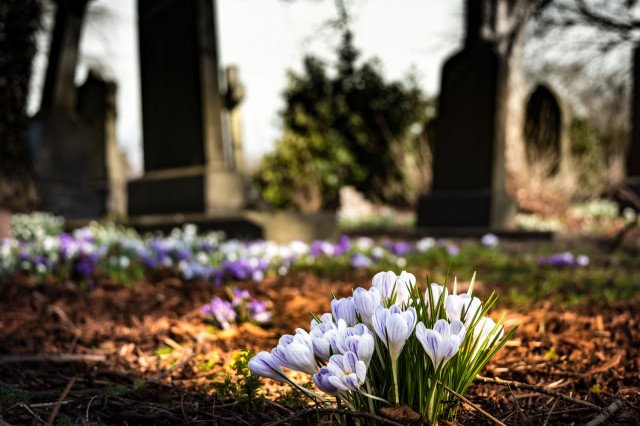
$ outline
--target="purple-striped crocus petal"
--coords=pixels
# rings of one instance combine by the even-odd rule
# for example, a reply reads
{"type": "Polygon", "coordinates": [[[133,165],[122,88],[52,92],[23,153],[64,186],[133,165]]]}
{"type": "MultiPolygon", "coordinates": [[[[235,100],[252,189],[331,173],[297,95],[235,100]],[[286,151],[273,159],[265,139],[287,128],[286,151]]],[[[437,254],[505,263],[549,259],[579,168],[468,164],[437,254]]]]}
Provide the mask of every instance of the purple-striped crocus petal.
{"type": "Polygon", "coordinates": [[[263,351],[252,358],[248,363],[248,367],[252,373],[264,377],[270,378],[279,382],[284,382],[284,373],[278,364],[278,363],[270,353],[263,351]]]}
{"type": "Polygon", "coordinates": [[[440,365],[441,359],[439,355],[439,349],[442,343],[442,338],[440,334],[432,330],[426,328],[422,322],[419,322],[416,327],[416,336],[422,345],[433,365],[435,369],[440,365]]]}
{"type": "Polygon", "coordinates": [[[407,321],[401,315],[393,314],[388,318],[386,326],[388,341],[388,347],[392,361],[396,361],[398,358],[410,334],[410,331],[407,326],[407,321]]]}
{"type": "Polygon", "coordinates": [[[395,287],[397,276],[393,271],[388,271],[375,274],[372,280],[372,286],[379,290],[384,300],[388,300],[392,297],[395,287]]]}
{"type": "Polygon", "coordinates": [[[370,327],[371,325],[371,318],[376,308],[382,304],[382,296],[379,290],[374,287],[368,290],[368,291],[360,287],[354,291],[353,298],[356,311],[362,320],[364,324],[370,327]]]}
{"type": "Polygon", "coordinates": [[[333,395],[337,394],[340,390],[336,386],[332,384],[329,378],[334,376],[333,375],[330,370],[324,365],[316,374],[311,377],[316,386],[322,391],[333,395]]]}
{"type": "Polygon", "coordinates": [[[355,305],[352,297],[347,297],[345,298],[332,300],[331,305],[331,310],[333,314],[335,322],[342,318],[349,326],[354,326],[357,322],[355,305]]]}
{"type": "Polygon", "coordinates": [[[455,320],[450,323],[450,335],[453,336],[457,336],[460,340],[460,341],[464,340],[464,338],[466,334],[466,328],[462,322],[458,320],[455,320]]]}
{"type": "Polygon", "coordinates": [[[296,342],[293,342],[279,351],[276,357],[281,362],[283,366],[289,369],[302,372],[309,374],[315,374],[317,371],[316,363],[312,349],[304,344],[296,342]]]}
{"type": "Polygon", "coordinates": [[[382,307],[383,306],[378,306],[375,310],[372,319],[372,325],[374,330],[386,347],[387,345],[387,334],[386,327],[387,319],[389,315],[389,310],[382,307]]]}

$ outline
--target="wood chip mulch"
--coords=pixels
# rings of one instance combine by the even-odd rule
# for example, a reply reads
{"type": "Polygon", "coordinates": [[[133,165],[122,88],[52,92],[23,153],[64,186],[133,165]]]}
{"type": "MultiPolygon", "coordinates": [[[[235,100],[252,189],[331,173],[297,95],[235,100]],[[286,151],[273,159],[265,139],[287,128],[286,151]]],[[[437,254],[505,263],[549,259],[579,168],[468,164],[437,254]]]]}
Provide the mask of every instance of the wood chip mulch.
{"type": "MultiPolygon", "coordinates": [[[[265,380],[265,400],[254,402],[221,399],[215,392],[216,372],[228,371],[227,363],[236,349],[270,350],[280,335],[309,325],[309,310],[320,313],[328,310],[331,290],[339,296],[349,294],[353,286],[365,283],[365,276],[356,275],[348,281],[323,279],[302,272],[279,278],[270,278],[259,285],[241,284],[259,297],[270,297],[275,307],[273,328],[265,329],[248,324],[214,334],[198,309],[223,289],[204,284],[183,283],[175,279],[138,283],[130,288],[103,282],[87,294],[71,284],[34,284],[21,280],[0,284],[0,424],[105,424],[112,425],[151,424],[316,424],[332,414],[293,410],[275,401],[286,389],[265,380]]],[[[640,300],[631,300],[566,308],[534,302],[529,312],[506,311],[506,327],[522,324],[514,337],[481,375],[529,384],[531,388],[477,381],[466,397],[505,424],[583,424],[595,419],[600,424],[640,424],[640,300]],[[606,407],[613,412],[607,417],[606,407]]],[[[465,403],[456,421],[461,424],[491,424],[487,417],[465,403]]],[[[381,418],[376,421],[394,424],[394,420],[381,418]]],[[[501,313],[499,309],[492,314],[497,318],[501,313]]]]}

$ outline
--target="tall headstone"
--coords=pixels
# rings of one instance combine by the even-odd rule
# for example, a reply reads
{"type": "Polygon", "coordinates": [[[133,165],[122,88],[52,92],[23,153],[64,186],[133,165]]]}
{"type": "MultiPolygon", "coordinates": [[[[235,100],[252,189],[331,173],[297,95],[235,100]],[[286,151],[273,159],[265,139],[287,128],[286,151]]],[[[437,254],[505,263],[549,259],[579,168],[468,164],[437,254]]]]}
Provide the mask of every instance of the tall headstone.
{"type": "Polygon", "coordinates": [[[559,96],[555,94],[553,90],[544,84],[538,84],[531,93],[526,104],[526,114],[524,132],[528,163],[532,165],[544,166],[549,177],[557,174],[564,168],[569,157],[570,141],[570,127],[571,123],[569,109],[564,106],[559,96]]]}
{"type": "Polygon", "coordinates": [[[91,155],[89,159],[90,177],[92,184],[105,194],[106,213],[112,218],[123,217],[126,213],[126,195],[127,169],[117,143],[116,130],[116,109],[117,87],[115,83],[103,79],[95,71],[90,71],[86,80],[78,90],[78,112],[84,122],[90,126],[92,134],[91,155]]]}
{"type": "Polygon", "coordinates": [[[506,64],[496,50],[495,41],[487,36],[491,27],[497,24],[490,21],[497,15],[490,9],[496,6],[495,2],[476,0],[467,0],[466,14],[467,28],[464,48],[445,63],[443,70],[433,158],[433,184],[431,193],[419,200],[417,214],[418,228],[469,228],[501,230],[511,227],[515,209],[505,190],[505,134],[506,64]]]}
{"type": "Polygon", "coordinates": [[[38,179],[40,197],[43,209],[70,218],[95,218],[106,214],[105,201],[105,189],[94,185],[91,157],[96,143],[95,134],[78,112],[78,94],[74,82],[81,30],[88,0],[58,0],[54,28],[49,55],[49,60],[43,92],[41,108],[31,124],[30,135],[34,160],[34,169],[38,179]]]}
{"type": "Polygon", "coordinates": [[[632,92],[632,104],[631,113],[632,115],[631,138],[626,160],[626,175],[624,183],[631,191],[625,190],[621,192],[619,201],[623,207],[632,207],[639,210],[637,204],[640,199],[640,99],[640,45],[635,47],[633,54],[632,83],[633,87],[632,92]]]}
{"type": "Polygon", "coordinates": [[[219,91],[218,58],[215,27],[214,2],[210,0],[138,0],[144,163],[145,173],[142,178],[129,184],[129,214],[133,216],[178,213],[210,213],[241,209],[245,203],[242,180],[225,157],[225,151],[222,136],[221,111],[222,98],[219,91]]]}

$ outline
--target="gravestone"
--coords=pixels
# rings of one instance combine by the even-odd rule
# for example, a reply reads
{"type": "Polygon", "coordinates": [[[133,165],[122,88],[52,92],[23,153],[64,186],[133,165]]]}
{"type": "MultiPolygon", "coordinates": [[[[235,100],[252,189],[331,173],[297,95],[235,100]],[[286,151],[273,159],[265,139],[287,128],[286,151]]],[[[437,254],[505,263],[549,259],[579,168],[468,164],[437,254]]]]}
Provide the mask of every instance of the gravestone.
{"type": "Polygon", "coordinates": [[[105,194],[106,213],[113,218],[125,216],[126,212],[126,198],[127,167],[124,157],[117,144],[116,129],[116,110],[117,88],[116,84],[105,80],[92,70],[83,84],[78,90],[78,112],[84,122],[90,126],[92,134],[92,139],[89,163],[90,173],[89,177],[93,185],[105,194]]]}
{"type": "Polygon", "coordinates": [[[559,97],[554,93],[552,89],[543,84],[539,84],[534,89],[528,99],[526,106],[526,115],[524,132],[526,145],[527,158],[530,165],[539,165],[543,166],[547,175],[552,176],[558,174],[569,157],[570,141],[570,127],[571,123],[569,111],[562,103],[559,97]]]}
{"type": "Polygon", "coordinates": [[[626,160],[626,176],[624,183],[630,190],[622,190],[619,201],[622,207],[632,207],[639,211],[640,209],[637,204],[640,200],[640,169],[640,45],[633,50],[633,63],[632,74],[633,78],[632,105],[632,120],[631,139],[626,160]]]}
{"type": "Polygon", "coordinates": [[[244,204],[243,181],[226,158],[222,135],[221,110],[222,99],[219,91],[217,47],[214,20],[214,3],[210,0],[138,0],[144,163],[145,172],[142,178],[129,184],[129,214],[133,216],[182,213],[211,213],[241,209],[244,204]]]}
{"type": "Polygon", "coordinates": [[[30,125],[29,137],[33,152],[34,170],[37,176],[39,193],[43,209],[71,219],[80,218],[94,218],[103,216],[106,212],[105,200],[106,188],[97,186],[92,178],[93,172],[91,159],[97,142],[95,132],[78,112],[78,94],[74,81],[81,29],[88,0],[58,0],[57,5],[56,16],[40,110],[30,125]]]}
{"type": "Polygon", "coordinates": [[[466,11],[467,31],[464,49],[448,60],[443,67],[433,158],[433,183],[431,193],[418,201],[417,222],[419,228],[478,228],[499,230],[509,228],[513,222],[514,206],[505,191],[505,137],[506,63],[496,50],[495,42],[487,36],[487,26],[496,24],[490,21],[488,8],[492,4],[479,0],[468,0],[466,11]]]}

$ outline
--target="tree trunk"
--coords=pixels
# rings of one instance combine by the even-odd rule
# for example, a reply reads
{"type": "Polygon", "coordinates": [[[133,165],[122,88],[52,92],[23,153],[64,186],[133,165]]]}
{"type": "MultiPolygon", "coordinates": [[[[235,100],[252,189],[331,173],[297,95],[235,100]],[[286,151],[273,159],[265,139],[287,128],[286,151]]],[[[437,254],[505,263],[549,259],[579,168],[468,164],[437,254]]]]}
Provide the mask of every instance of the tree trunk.
{"type": "Polygon", "coordinates": [[[7,232],[10,220],[9,212],[24,210],[32,207],[36,199],[36,192],[32,174],[27,137],[28,118],[25,112],[33,58],[36,50],[35,33],[39,26],[41,7],[40,0],[5,0],[0,3],[0,236],[7,232]]]}

